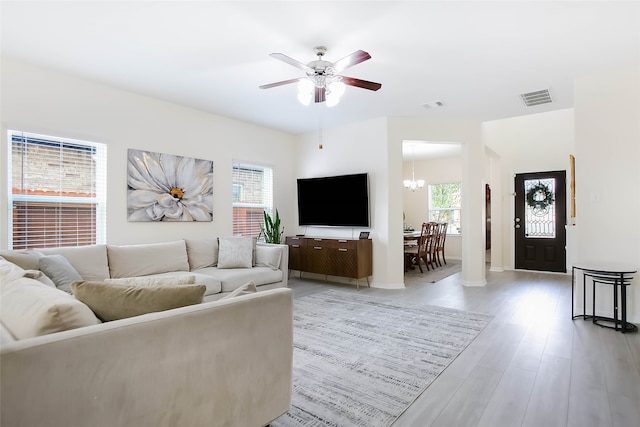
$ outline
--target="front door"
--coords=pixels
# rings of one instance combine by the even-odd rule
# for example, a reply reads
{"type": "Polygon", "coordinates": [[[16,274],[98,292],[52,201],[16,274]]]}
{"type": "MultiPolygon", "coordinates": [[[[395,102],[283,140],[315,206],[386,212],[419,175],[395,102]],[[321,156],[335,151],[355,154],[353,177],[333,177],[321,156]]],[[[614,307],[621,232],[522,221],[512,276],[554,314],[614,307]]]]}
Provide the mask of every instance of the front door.
{"type": "Polygon", "coordinates": [[[517,174],[515,178],[515,268],[520,269],[558,272],[566,272],[566,171],[561,171],[517,174]]]}

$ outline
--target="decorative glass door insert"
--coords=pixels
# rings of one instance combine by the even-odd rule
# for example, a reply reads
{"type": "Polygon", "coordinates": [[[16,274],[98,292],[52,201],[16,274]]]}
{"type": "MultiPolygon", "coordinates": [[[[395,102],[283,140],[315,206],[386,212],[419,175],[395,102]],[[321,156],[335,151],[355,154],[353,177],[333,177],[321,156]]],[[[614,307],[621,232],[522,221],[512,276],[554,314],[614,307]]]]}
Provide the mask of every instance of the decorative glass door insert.
{"type": "Polygon", "coordinates": [[[527,179],[524,181],[525,199],[524,233],[526,238],[548,238],[552,239],[556,237],[556,233],[555,196],[556,192],[555,185],[555,179],[551,178],[545,179],[527,179]]]}

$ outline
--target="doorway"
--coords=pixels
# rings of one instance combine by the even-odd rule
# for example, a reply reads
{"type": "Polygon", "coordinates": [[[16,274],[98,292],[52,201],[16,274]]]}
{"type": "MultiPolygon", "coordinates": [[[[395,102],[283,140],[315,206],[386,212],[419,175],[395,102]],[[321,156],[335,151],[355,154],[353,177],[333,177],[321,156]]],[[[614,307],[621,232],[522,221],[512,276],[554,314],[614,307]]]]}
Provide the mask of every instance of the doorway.
{"type": "Polygon", "coordinates": [[[566,170],[520,174],[515,175],[515,215],[514,219],[515,239],[515,269],[557,272],[566,272],[566,170]]]}

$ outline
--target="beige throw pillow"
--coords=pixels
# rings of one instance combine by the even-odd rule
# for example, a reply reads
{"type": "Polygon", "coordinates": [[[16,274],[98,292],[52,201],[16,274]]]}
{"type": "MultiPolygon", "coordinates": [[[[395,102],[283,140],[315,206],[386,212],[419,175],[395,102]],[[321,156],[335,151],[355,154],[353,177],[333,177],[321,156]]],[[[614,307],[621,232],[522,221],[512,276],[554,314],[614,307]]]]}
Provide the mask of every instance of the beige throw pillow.
{"type": "Polygon", "coordinates": [[[82,282],[74,282],[71,286],[74,296],[91,308],[98,318],[104,321],[110,321],[155,312],[201,303],[206,287],[205,285],[170,285],[142,286],[86,281],[82,282]]]}
{"type": "Polygon", "coordinates": [[[16,339],[23,339],[96,324],[100,323],[89,307],[63,291],[46,285],[34,279],[24,277],[7,283],[2,282],[0,297],[0,310],[2,322],[16,339]]]}

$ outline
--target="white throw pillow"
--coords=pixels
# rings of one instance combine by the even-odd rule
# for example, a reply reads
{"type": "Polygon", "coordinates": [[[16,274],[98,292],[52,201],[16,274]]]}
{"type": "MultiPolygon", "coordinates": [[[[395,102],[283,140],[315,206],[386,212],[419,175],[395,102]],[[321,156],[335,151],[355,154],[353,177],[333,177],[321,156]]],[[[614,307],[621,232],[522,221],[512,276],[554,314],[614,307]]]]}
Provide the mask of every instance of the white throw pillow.
{"type": "Polygon", "coordinates": [[[277,247],[270,246],[256,245],[256,266],[264,266],[269,267],[274,270],[278,270],[281,260],[281,256],[282,252],[281,248],[277,247]]]}
{"type": "Polygon", "coordinates": [[[111,279],[104,279],[104,283],[138,286],[153,286],[178,285],[195,284],[196,280],[195,276],[172,276],[152,277],[144,276],[142,277],[123,278],[111,279]]]}
{"type": "Polygon", "coordinates": [[[251,268],[253,265],[253,245],[254,239],[250,237],[228,237],[224,238],[219,238],[219,248],[218,263],[217,267],[220,269],[241,268],[251,268]]]}
{"type": "Polygon", "coordinates": [[[11,262],[0,256],[0,283],[7,283],[11,281],[15,280],[24,276],[25,270],[12,262],[11,262]]]}

